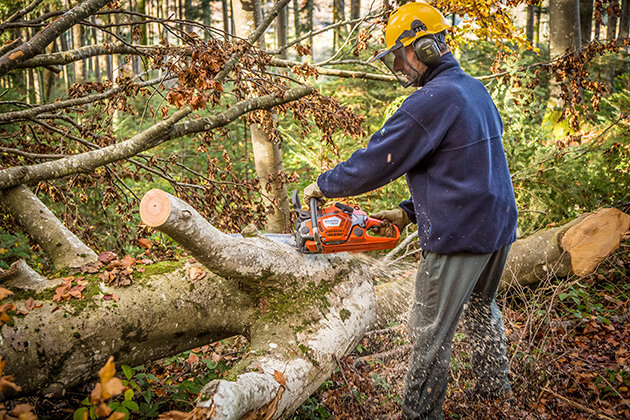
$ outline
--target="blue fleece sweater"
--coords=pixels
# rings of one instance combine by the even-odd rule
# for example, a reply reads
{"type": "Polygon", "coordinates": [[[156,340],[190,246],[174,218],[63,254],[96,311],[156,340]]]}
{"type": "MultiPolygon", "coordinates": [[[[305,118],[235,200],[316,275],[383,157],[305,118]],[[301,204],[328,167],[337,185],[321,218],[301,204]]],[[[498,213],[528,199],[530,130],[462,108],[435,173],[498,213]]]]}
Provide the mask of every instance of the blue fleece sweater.
{"type": "Polygon", "coordinates": [[[317,183],[323,194],[328,198],[355,196],[385,185],[405,174],[412,198],[399,204],[418,225],[420,244],[423,249],[441,254],[493,252],[514,241],[516,237],[517,211],[512,184],[502,143],[502,122],[493,101],[482,83],[464,73],[451,53],[442,56],[441,63],[429,73],[425,86],[411,94],[396,112],[371,138],[366,148],[355,151],[349,159],[319,176],[317,183]]]}

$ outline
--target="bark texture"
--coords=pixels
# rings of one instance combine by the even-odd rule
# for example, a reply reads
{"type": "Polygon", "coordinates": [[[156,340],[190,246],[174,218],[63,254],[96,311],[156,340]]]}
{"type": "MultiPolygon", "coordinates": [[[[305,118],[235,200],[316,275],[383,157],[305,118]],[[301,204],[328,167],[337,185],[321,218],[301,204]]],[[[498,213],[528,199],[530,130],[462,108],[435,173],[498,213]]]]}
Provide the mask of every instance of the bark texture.
{"type": "Polygon", "coordinates": [[[333,372],[335,360],[350,351],[374,321],[375,298],[370,275],[356,259],[346,255],[305,255],[284,243],[276,243],[265,237],[241,238],[225,235],[208,223],[189,205],[161,190],[150,190],[141,201],[140,213],[144,222],[171,236],[209,269],[224,276],[238,279],[251,294],[259,296],[271,309],[250,327],[252,352],[231,372],[234,380],[219,380],[210,382],[201,393],[198,406],[206,418],[221,419],[237,419],[249,412],[272,407],[271,417],[275,418],[293,411],[333,372]],[[278,371],[285,380],[278,380],[278,371]]]}
{"type": "MultiPolygon", "coordinates": [[[[550,0],[549,6],[550,46],[550,54],[552,59],[564,55],[569,51],[573,51],[580,48],[581,44],[580,12],[579,5],[579,0],[550,0]]],[[[553,106],[560,106],[562,92],[560,87],[553,77],[551,83],[551,96],[550,101],[553,106]]]]}
{"type": "Polygon", "coordinates": [[[622,236],[627,232],[630,225],[630,216],[616,209],[609,208],[586,214],[565,224],[542,230],[525,238],[517,240],[513,245],[506,265],[506,269],[501,282],[500,289],[517,283],[523,285],[531,285],[551,276],[563,277],[572,273],[579,276],[584,276],[593,272],[599,263],[618,247],[622,236]]]}
{"type": "Polygon", "coordinates": [[[75,235],[48,209],[30,189],[23,185],[18,186],[5,190],[0,190],[0,200],[6,212],[12,215],[18,222],[25,232],[35,240],[43,249],[52,262],[57,271],[67,268],[75,268],[80,267],[90,262],[96,261],[97,257],[96,253],[87,246],[75,235]]]}
{"type": "Polygon", "coordinates": [[[65,388],[93,379],[111,354],[118,363],[134,366],[174,354],[224,338],[244,333],[254,312],[251,297],[239,289],[236,281],[208,274],[201,280],[198,275],[190,276],[190,263],[181,262],[157,264],[149,269],[156,274],[136,279],[135,284],[126,288],[114,288],[106,286],[95,276],[88,276],[89,285],[83,292],[83,298],[53,303],[54,286],[36,294],[20,292],[20,285],[12,281],[13,301],[19,309],[25,309],[25,301],[30,297],[43,307],[29,311],[24,317],[16,319],[14,326],[5,324],[0,327],[0,353],[7,363],[4,373],[15,376],[15,383],[21,386],[26,393],[44,390],[49,385],[60,382],[65,388]],[[107,294],[119,296],[119,301],[103,299],[107,294]]]}

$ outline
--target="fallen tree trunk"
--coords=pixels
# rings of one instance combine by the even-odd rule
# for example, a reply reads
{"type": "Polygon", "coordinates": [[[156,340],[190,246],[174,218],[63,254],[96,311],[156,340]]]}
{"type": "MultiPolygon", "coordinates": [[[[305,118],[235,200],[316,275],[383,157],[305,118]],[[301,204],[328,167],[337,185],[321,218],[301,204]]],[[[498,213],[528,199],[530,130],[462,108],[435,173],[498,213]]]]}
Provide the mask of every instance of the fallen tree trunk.
{"type": "Polygon", "coordinates": [[[202,280],[198,274],[191,276],[191,264],[184,261],[157,263],[136,277],[133,285],[125,288],[108,287],[95,275],[87,275],[82,281],[89,282],[80,299],[73,299],[56,302],[52,300],[60,280],[51,288],[35,293],[23,289],[14,283],[9,288],[16,294],[10,298],[19,310],[26,310],[27,314],[14,317],[13,325],[5,324],[0,327],[0,354],[6,362],[5,374],[12,375],[24,393],[43,391],[51,384],[60,383],[66,388],[93,379],[110,355],[114,355],[117,362],[133,366],[165,357],[227,337],[246,333],[248,324],[255,315],[253,299],[239,288],[237,281],[208,274],[202,280]],[[29,311],[27,302],[28,297],[34,300],[29,311]]]}
{"type": "Polygon", "coordinates": [[[217,419],[237,419],[249,413],[264,412],[272,419],[293,412],[332,373],[337,358],[352,350],[365,331],[374,323],[375,301],[371,278],[365,267],[354,258],[346,255],[303,255],[287,244],[273,242],[261,235],[254,238],[236,238],[223,234],[212,226],[188,204],[160,190],[150,190],[141,201],[140,213],[144,222],[171,236],[209,269],[216,273],[239,279],[250,294],[256,296],[269,307],[269,311],[251,325],[251,352],[231,371],[229,380],[215,380],[205,386],[199,397],[198,411],[203,417],[217,419]]]}
{"type": "Polygon", "coordinates": [[[567,223],[542,230],[525,238],[517,240],[512,247],[501,283],[500,290],[514,284],[527,285],[535,284],[546,278],[555,276],[563,277],[572,273],[582,277],[593,272],[599,263],[618,247],[621,240],[630,227],[630,215],[613,208],[606,208],[593,213],[586,214],[567,223]]]}
{"type": "Polygon", "coordinates": [[[6,212],[12,215],[28,235],[32,237],[43,249],[52,262],[56,271],[66,268],[76,268],[97,260],[97,254],[87,246],[62,223],[39,199],[31,190],[24,185],[20,185],[4,190],[0,190],[0,200],[6,212]]]}
{"type": "MultiPolygon", "coordinates": [[[[196,411],[200,418],[234,418],[265,413],[270,418],[286,416],[302,403],[331,373],[338,358],[352,350],[365,331],[394,318],[404,319],[413,290],[414,268],[394,273],[391,268],[377,267],[372,259],[345,254],[303,255],[287,244],[288,236],[273,240],[259,234],[246,238],[227,235],[214,228],[186,203],[155,189],[142,200],[141,213],[145,222],[174,237],[200,262],[216,274],[194,275],[189,262],[161,263],[153,265],[127,289],[105,287],[97,276],[86,276],[89,283],[82,300],[51,302],[55,288],[35,294],[13,287],[12,300],[21,310],[30,296],[44,306],[16,319],[14,325],[0,326],[0,352],[7,361],[5,374],[16,376],[15,382],[29,392],[40,390],[55,382],[70,386],[92,379],[111,353],[121,363],[134,366],[237,334],[245,335],[251,342],[251,351],[229,373],[227,379],[209,383],[201,393],[196,411]],[[119,296],[118,302],[103,298],[115,293],[119,296]],[[385,281],[374,288],[373,283],[375,277],[385,281]]],[[[506,269],[515,280],[527,271],[524,261],[534,261],[534,252],[537,248],[544,264],[554,264],[542,246],[522,245],[531,239],[524,238],[514,244],[512,258],[517,258],[520,249],[528,249],[527,257],[516,260],[519,265],[506,269]]],[[[580,226],[585,217],[571,225],[580,226]]],[[[615,233],[625,226],[622,222],[615,233]]],[[[613,225],[596,223],[601,227],[613,225]]]]}

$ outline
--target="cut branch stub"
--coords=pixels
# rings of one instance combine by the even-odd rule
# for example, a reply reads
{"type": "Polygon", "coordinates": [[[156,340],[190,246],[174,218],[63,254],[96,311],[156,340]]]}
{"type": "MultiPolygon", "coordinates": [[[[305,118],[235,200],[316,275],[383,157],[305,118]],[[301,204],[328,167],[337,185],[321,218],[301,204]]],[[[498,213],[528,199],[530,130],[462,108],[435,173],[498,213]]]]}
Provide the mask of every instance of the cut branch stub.
{"type": "Polygon", "coordinates": [[[142,220],[145,224],[151,227],[158,227],[164,224],[167,220],[171,213],[171,203],[167,194],[162,191],[154,188],[145,195],[140,204],[140,212],[142,220]]]}

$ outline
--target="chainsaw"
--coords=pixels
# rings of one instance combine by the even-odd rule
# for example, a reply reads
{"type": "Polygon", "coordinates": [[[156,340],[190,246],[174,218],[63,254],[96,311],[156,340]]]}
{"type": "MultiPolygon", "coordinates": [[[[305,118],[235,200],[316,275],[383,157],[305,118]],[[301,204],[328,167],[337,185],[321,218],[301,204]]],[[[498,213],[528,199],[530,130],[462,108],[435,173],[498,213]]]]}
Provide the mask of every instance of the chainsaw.
{"type": "Polygon", "coordinates": [[[368,216],[360,207],[337,202],[325,208],[319,208],[317,198],[310,198],[309,210],[302,209],[297,190],[292,192],[292,203],[297,215],[295,230],[295,238],[299,251],[306,254],[311,254],[343,252],[356,252],[389,249],[395,247],[400,237],[398,227],[394,225],[396,237],[381,237],[369,235],[370,231],[377,227],[383,221],[368,216]]]}

